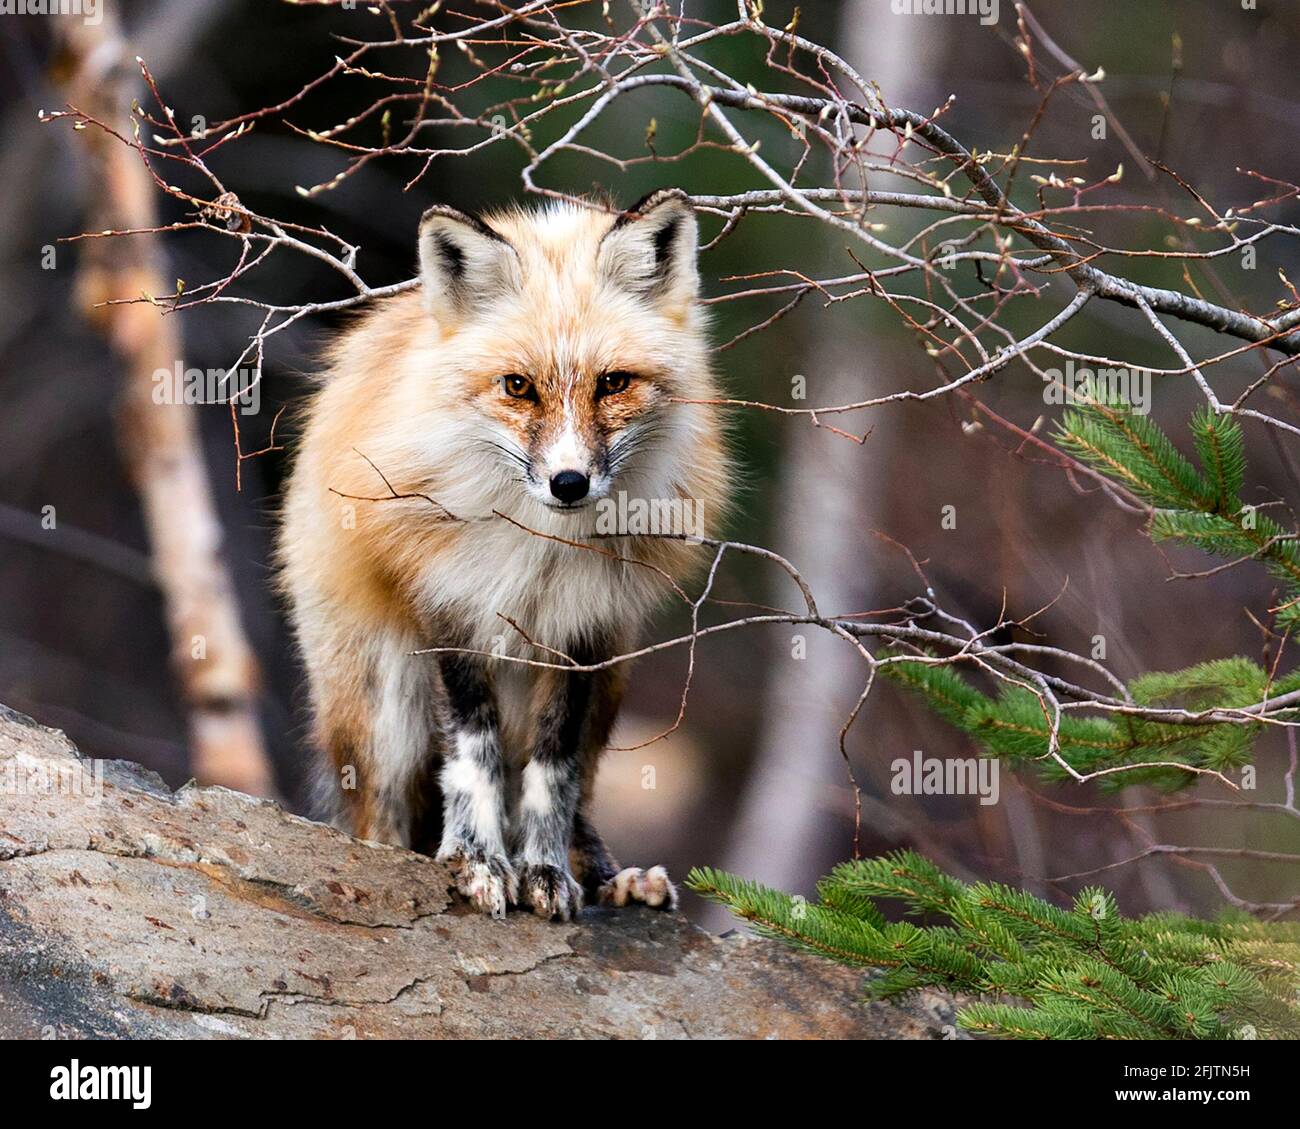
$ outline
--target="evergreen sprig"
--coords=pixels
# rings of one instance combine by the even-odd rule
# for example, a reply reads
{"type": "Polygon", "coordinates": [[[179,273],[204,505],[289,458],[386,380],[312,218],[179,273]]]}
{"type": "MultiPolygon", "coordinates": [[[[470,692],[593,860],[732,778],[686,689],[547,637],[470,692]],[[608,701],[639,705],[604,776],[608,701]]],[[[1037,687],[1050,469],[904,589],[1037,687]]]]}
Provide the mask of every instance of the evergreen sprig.
{"type": "Polygon", "coordinates": [[[760,934],[855,967],[881,970],[866,983],[869,994],[882,999],[928,985],[982,997],[959,1008],[958,1025],[975,1032],[1006,1038],[1049,1039],[1090,1038],[1161,1039],[1300,1038],[1300,924],[1264,924],[1248,918],[1209,922],[1164,913],[1133,919],[1122,917],[1111,893],[1097,887],[1081,891],[1067,910],[1019,889],[992,883],[964,884],[915,853],[906,851],[843,864],[819,883],[816,904],[713,869],[695,868],[686,881],[693,890],[729,908],[760,934]],[[888,922],[874,900],[896,900],[930,923],[888,922]]]}
{"type": "Polygon", "coordinates": [[[1178,541],[1228,559],[1255,558],[1263,563],[1287,592],[1275,611],[1278,630],[1285,631],[1300,624],[1300,545],[1295,534],[1240,499],[1246,468],[1243,433],[1237,421],[1206,406],[1194,413],[1190,426],[1200,468],[1182,455],[1161,428],[1124,404],[1090,400],[1066,411],[1056,436],[1062,447],[1153,506],[1149,532],[1153,539],[1178,541]]]}
{"type": "MultiPolygon", "coordinates": [[[[1262,723],[1241,720],[1181,724],[1153,721],[1129,713],[1096,718],[1064,713],[1057,734],[1060,757],[1080,774],[1127,766],[1162,761],[1223,772],[1249,764],[1262,723]]],[[[982,693],[951,665],[934,664],[895,655],[881,669],[883,674],[921,695],[938,715],[975,740],[986,755],[1005,759],[1014,767],[1034,765],[1046,781],[1066,780],[1068,773],[1057,761],[1046,759],[1052,723],[1039,697],[1025,687],[1000,682],[995,695],[982,693]]],[[[1127,686],[1135,706],[1197,711],[1246,707],[1300,688],[1300,672],[1270,683],[1266,670],[1243,656],[1203,663],[1180,671],[1146,673],[1127,686]]],[[[1196,773],[1175,767],[1141,768],[1101,778],[1101,786],[1115,788],[1142,782],[1173,790],[1194,782],[1196,773]]]]}
{"type": "MultiPolygon", "coordinates": [[[[1300,541],[1276,522],[1240,500],[1246,469],[1243,433],[1236,420],[1205,407],[1194,413],[1190,427],[1199,465],[1194,464],[1155,423],[1122,403],[1092,400],[1066,410],[1057,435],[1062,447],[1153,506],[1149,532],[1153,539],[1177,541],[1231,560],[1258,559],[1283,584],[1284,597],[1275,610],[1278,631],[1300,627],[1300,541]]],[[[1125,714],[1086,718],[1072,713],[1061,716],[1058,737],[1060,758],[1080,774],[1160,761],[1223,772],[1249,764],[1261,725],[1247,720],[1173,724],[1125,714]]],[[[895,653],[883,673],[922,695],[938,714],[977,741],[986,754],[1022,764],[1034,761],[1046,779],[1063,779],[1069,774],[1057,761],[1047,758],[1052,722],[1039,697],[1027,688],[1003,683],[993,695],[983,693],[950,666],[906,659],[895,653]]],[[[1246,707],[1300,688],[1300,671],[1271,683],[1262,666],[1237,656],[1180,670],[1145,674],[1128,686],[1135,706],[1205,710],[1246,707]]],[[[1103,778],[1103,785],[1115,788],[1141,782],[1172,789],[1192,783],[1197,774],[1176,767],[1137,769],[1103,778]]]]}

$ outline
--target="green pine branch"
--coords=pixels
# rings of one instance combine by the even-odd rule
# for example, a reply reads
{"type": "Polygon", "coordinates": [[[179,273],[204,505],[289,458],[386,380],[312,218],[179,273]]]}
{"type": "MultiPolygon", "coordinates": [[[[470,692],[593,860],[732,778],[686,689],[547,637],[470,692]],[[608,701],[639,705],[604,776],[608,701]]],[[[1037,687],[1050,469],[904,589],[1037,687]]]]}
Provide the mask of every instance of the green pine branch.
{"type": "Polygon", "coordinates": [[[1133,919],[1122,917],[1111,893],[1098,888],[1082,890],[1068,910],[1023,891],[993,883],[964,884],[913,852],[898,852],[878,858],[842,864],[819,884],[816,904],[707,867],[691,871],[686,884],[746,920],[757,933],[855,967],[879,970],[867,983],[869,995],[883,999],[925,986],[939,986],[979,998],[959,1008],[958,1024],[971,1031],[1004,1038],[1061,1039],[1093,1038],[1158,1039],[1300,1038],[1300,924],[1266,924],[1242,917],[1213,923],[1164,913],[1133,919]],[[875,899],[898,900],[928,923],[887,922],[875,899]]]}
{"type": "MultiPolygon", "coordinates": [[[[986,755],[1005,759],[1014,767],[1033,765],[1046,781],[1068,779],[1068,773],[1057,761],[1046,759],[1052,723],[1037,695],[1022,686],[1000,683],[994,696],[981,692],[953,667],[892,655],[881,673],[922,696],[936,713],[973,739],[986,755]]],[[[1195,768],[1224,772],[1250,763],[1261,723],[1229,721],[1184,724],[1150,721],[1130,714],[1091,718],[1069,713],[1062,715],[1057,736],[1061,758],[1080,774],[1158,761],[1173,761],[1195,768]]],[[[1199,664],[1181,671],[1147,673],[1133,680],[1128,689],[1136,706],[1202,711],[1218,708],[1241,708],[1300,687],[1300,676],[1293,674],[1270,685],[1266,670],[1246,658],[1236,657],[1199,664]]],[[[1101,778],[1102,786],[1119,787],[1141,782],[1172,789],[1192,783],[1197,775],[1182,768],[1142,768],[1101,778]]]]}
{"type": "Polygon", "coordinates": [[[1243,433],[1236,420],[1204,406],[1193,416],[1190,426],[1200,468],[1182,455],[1159,427],[1124,404],[1092,400],[1066,411],[1056,437],[1064,449],[1123,486],[1154,507],[1149,532],[1153,539],[1178,541],[1227,559],[1257,558],[1287,590],[1285,598],[1276,611],[1278,629],[1284,631],[1300,624],[1300,546],[1294,534],[1240,499],[1246,468],[1243,433]]]}
{"type": "MultiPolygon", "coordinates": [[[[1178,541],[1229,560],[1258,559],[1284,587],[1285,595],[1275,613],[1279,631],[1300,626],[1300,541],[1276,522],[1240,500],[1246,469],[1243,433],[1235,420],[1204,407],[1193,416],[1191,430],[1199,467],[1182,454],[1166,434],[1148,418],[1119,403],[1089,401],[1066,411],[1058,435],[1061,446],[1153,506],[1149,532],[1154,539],[1178,541]]],[[[1059,721],[1059,756],[1080,775],[1152,762],[1175,761],[1191,768],[1226,772],[1251,762],[1261,725],[1234,721],[1173,725],[1124,714],[1090,718],[1068,713],[1059,721]]],[[[895,653],[883,673],[921,695],[937,714],[974,739],[987,755],[1006,759],[1013,764],[1034,764],[1047,780],[1069,777],[1063,765],[1049,758],[1051,722],[1039,697],[1027,688],[1002,683],[994,695],[984,694],[950,666],[907,660],[895,653]]],[[[1207,710],[1249,706],[1300,687],[1300,672],[1272,684],[1262,667],[1244,658],[1231,658],[1172,672],[1153,672],[1137,678],[1128,689],[1138,706],[1207,710]]],[[[1195,781],[1196,772],[1164,767],[1137,769],[1103,778],[1110,788],[1142,783],[1173,789],[1195,781]]]]}

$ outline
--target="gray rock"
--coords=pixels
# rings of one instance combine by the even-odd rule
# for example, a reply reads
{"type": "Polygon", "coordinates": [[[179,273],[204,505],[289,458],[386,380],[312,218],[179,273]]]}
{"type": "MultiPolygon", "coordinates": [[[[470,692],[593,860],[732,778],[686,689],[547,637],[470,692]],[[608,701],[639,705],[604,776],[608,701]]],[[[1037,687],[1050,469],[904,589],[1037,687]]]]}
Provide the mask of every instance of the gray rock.
{"type": "Polygon", "coordinates": [[[760,939],[710,936],[681,917],[639,909],[587,909],[573,925],[550,924],[522,912],[498,923],[472,912],[454,895],[446,868],[424,856],[353,839],[265,802],[224,789],[187,786],[175,792],[137,765],[85,760],[63,735],[0,706],[0,1037],[514,1038],[940,1038],[953,1017],[951,1000],[925,992],[901,1005],[862,1002],[861,975],[760,939]]]}

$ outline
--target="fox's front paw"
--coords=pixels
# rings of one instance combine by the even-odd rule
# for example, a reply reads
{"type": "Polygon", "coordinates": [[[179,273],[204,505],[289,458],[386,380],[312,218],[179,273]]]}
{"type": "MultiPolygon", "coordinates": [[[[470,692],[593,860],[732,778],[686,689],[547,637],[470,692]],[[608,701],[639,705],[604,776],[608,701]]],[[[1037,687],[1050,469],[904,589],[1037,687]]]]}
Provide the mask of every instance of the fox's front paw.
{"type": "Polygon", "coordinates": [[[582,889],[565,867],[526,863],[520,866],[520,882],[521,902],[531,905],[536,915],[551,920],[568,921],[575,917],[582,906],[582,889]]]}
{"type": "Polygon", "coordinates": [[[640,903],[652,908],[672,911],[676,909],[678,899],[675,887],[669,879],[665,867],[655,866],[645,870],[638,868],[625,868],[599,888],[598,897],[600,904],[620,907],[640,903]]]}
{"type": "Polygon", "coordinates": [[[438,860],[450,862],[458,891],[479,910],[498,920],[505,917],[507,904],[517,901],[518,879],[508,860],[504,856],[491,854],[476,849],[458,847],[438,852],[438,860]]]}

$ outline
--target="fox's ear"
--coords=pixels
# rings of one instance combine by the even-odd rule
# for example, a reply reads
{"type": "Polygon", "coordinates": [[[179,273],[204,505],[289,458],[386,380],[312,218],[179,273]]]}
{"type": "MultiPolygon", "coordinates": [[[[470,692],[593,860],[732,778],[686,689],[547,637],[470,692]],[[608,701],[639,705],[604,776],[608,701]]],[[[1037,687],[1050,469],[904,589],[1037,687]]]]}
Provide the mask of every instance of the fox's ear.
{"type": "Polygon", "coordinates": [[[651,194],[620,216],[602,240],[598,253],[598,268],[608,280],[625,289],[651,300],[675,305],[693,302],[699,292],[699,280],[697,264],[698,234],[695,216],[686,193],[678,189],[664,189],[651,194]]]}
{"type": "Polygon", "coordinates": [[[518,262],[516,252],[508,241],[476,217],[444,205],[434,205],[422,215],[419,233],[419,256],[425,306],[432,314],[463,314],[479,303],[487,301],[518,282],[518,262]]]}

